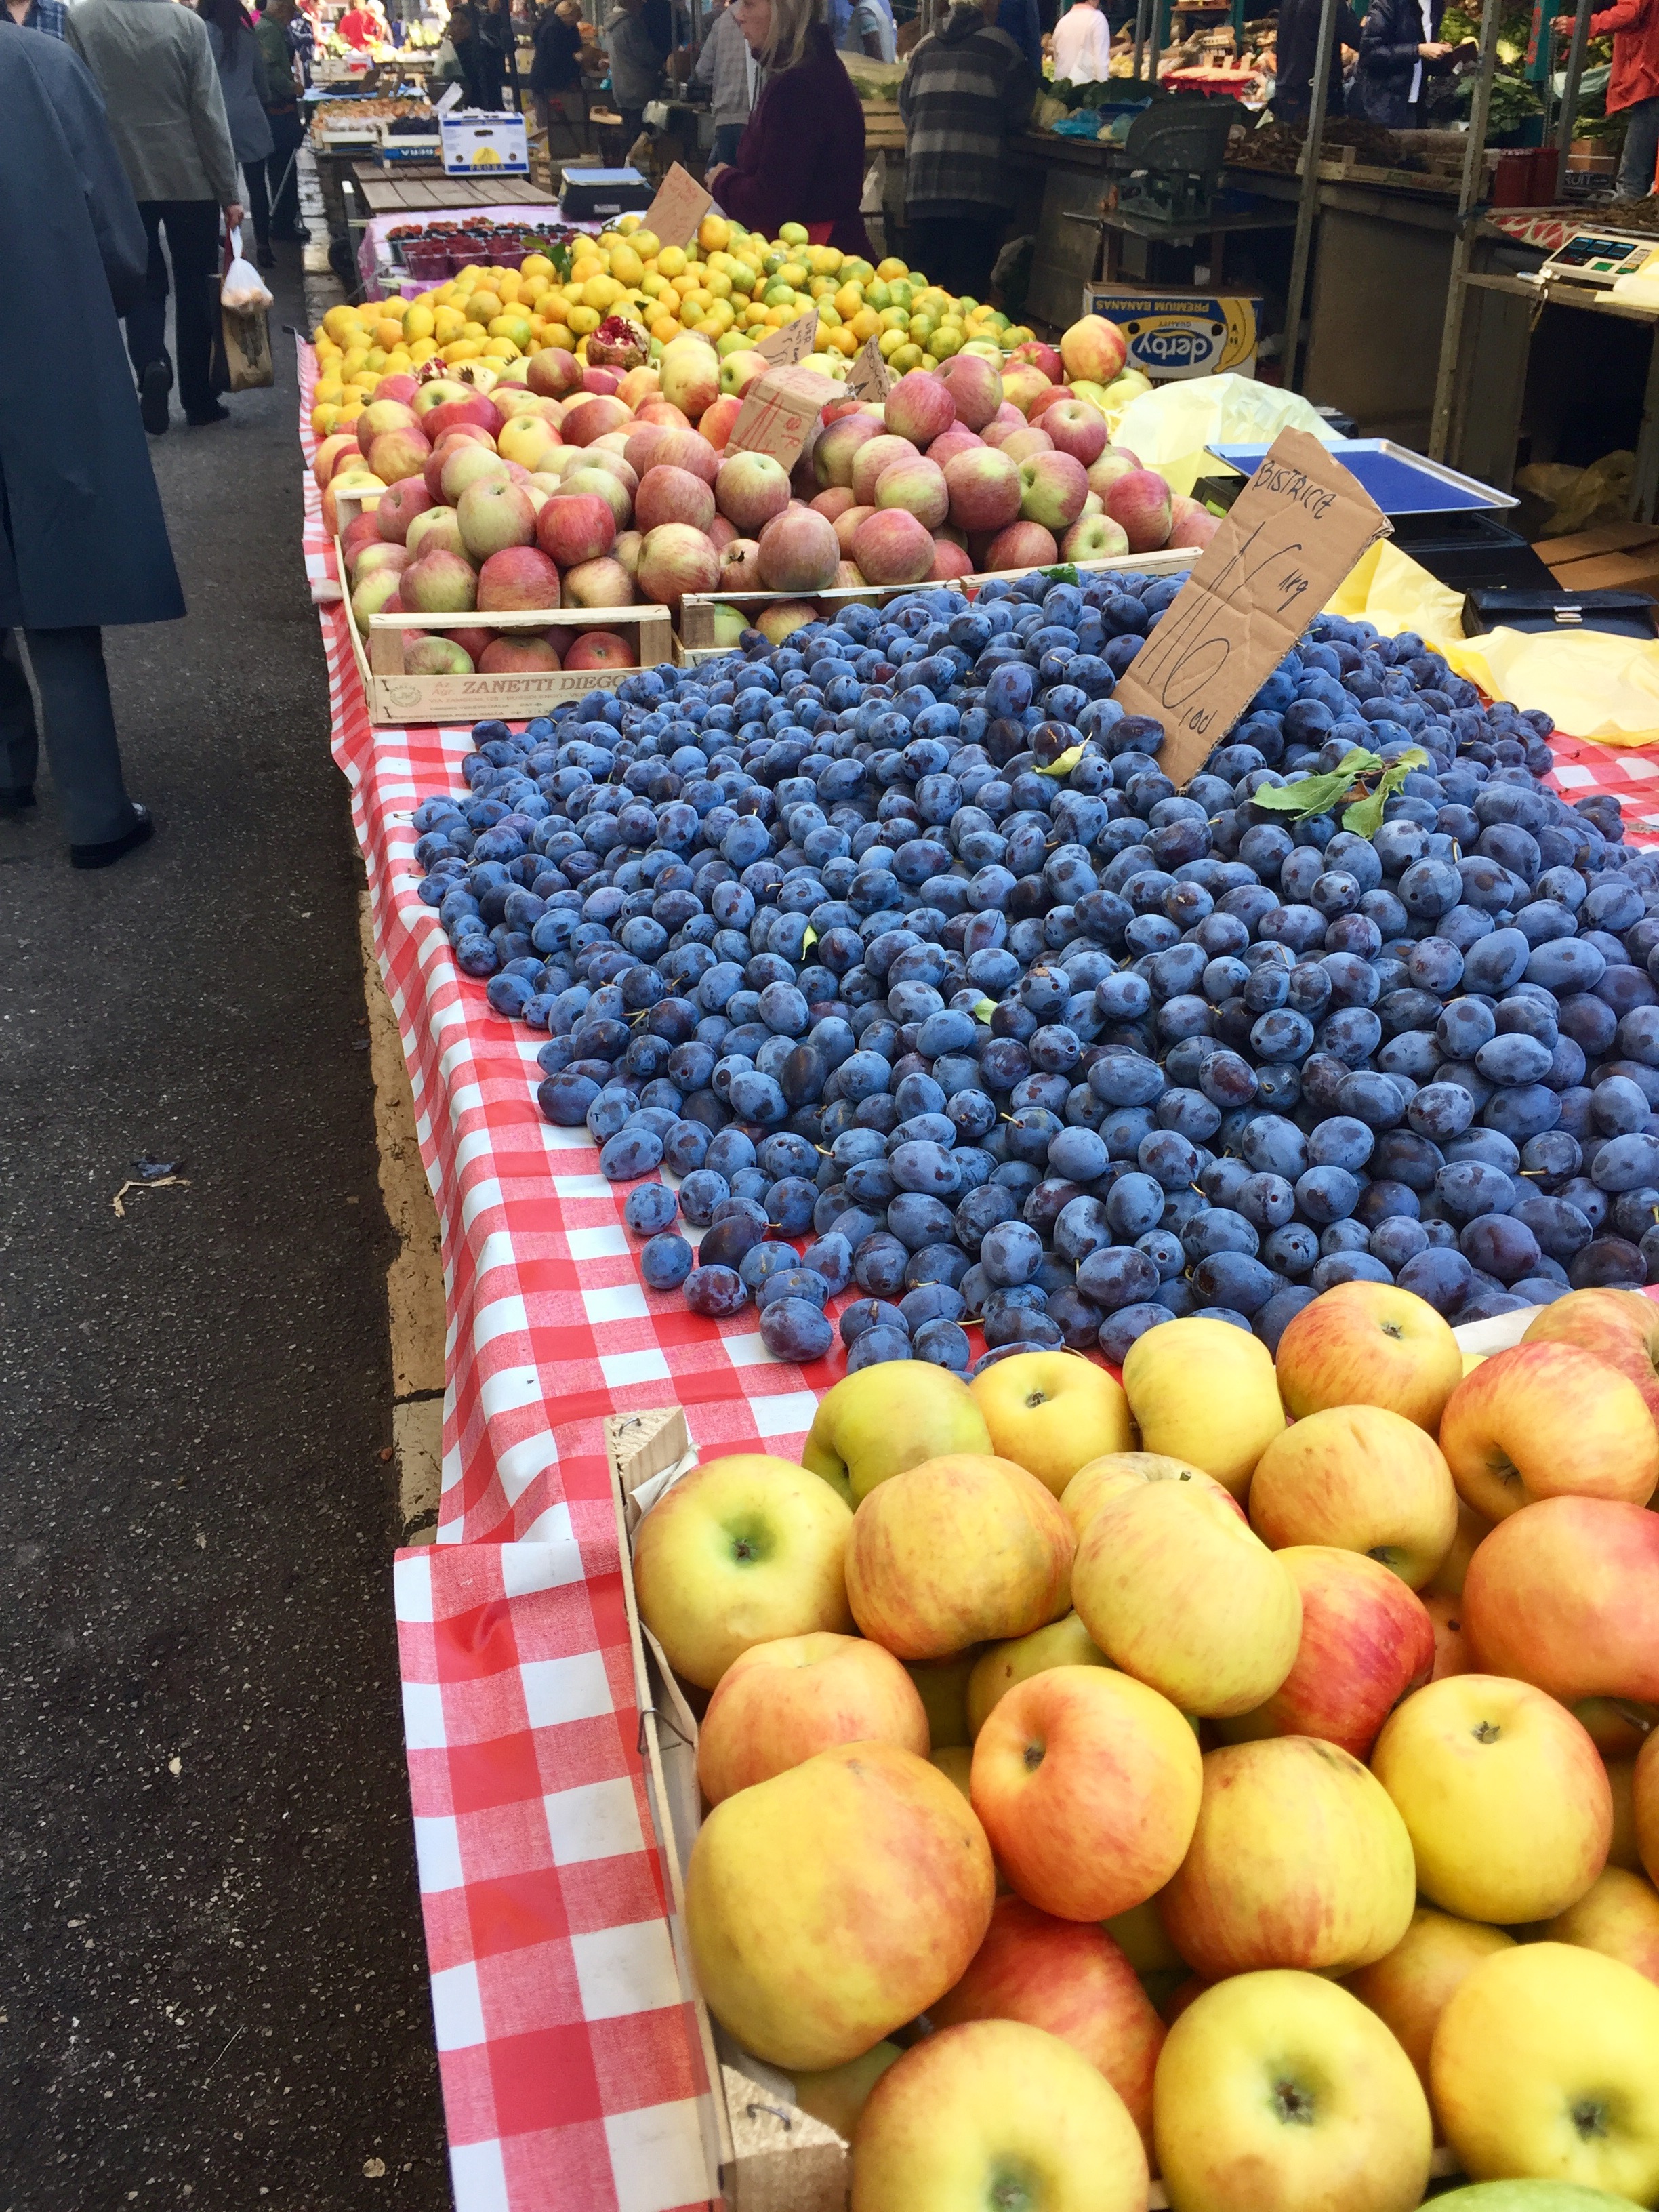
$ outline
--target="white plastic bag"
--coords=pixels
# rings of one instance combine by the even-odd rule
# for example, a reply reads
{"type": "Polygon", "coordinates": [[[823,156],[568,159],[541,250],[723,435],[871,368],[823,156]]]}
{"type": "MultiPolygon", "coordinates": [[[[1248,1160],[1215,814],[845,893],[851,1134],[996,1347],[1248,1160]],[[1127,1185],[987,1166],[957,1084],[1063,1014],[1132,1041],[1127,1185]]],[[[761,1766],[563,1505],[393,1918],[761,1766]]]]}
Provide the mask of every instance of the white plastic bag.
{"type": "Polygon", "coordinates": [[[234,255],[222,283],[221,305],[233,313],[245,315],[256,311],[268,311],[274,303],[273,296],[265,286],[253,264],[244,258],[239,252],[234,255]]]}

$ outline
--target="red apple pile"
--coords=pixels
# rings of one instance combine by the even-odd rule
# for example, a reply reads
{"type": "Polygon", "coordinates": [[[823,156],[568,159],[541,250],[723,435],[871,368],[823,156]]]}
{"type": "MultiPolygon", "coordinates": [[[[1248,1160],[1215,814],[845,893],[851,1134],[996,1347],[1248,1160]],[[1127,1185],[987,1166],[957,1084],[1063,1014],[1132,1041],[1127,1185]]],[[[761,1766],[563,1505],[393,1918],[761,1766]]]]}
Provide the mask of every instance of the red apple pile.
{"type": "MultiPolygon", "coordinates": [[[[542,349],[483,390],[456,378],[385,377],[351,429],[325,439],[313,465],[331,532],[341,487],[382,494],[342,535],[354,612],[456,616],[454,627],[409,635],[413,659],[437,670],[556,668],[559,632],[496,634],[489,615],[573,605],[599,610],[647,603],[678,607],[687,593],[783,592],[803,605],[774,609],[761,625],[786,635],[816,592],[865,586],[890,586],[1206,543],[1217,520],[1109,441],[1105,413],[1063,382],[1060,356],[1035,345],[1002,369],[970,353],[901,377],[882,405],[832,400],[793,472],[766,454],[730,447],[744,386],[768,366],[757,353],[720,358],[702,338],[678,339],[656,366],[588,368],[557,348],[542,349]]],[[[1092,367],[1104,343],[1089,321],[1066,335],[1092,367]]],[[[614,665],[615,639],[567,665],[614,665]]],[[[1104,322],[1120,359],[1122,336],[1104,322]]]]}
{"type": "Polygon", "coordinates": [[[687,1867],[685,1932],[708,2005],[741,2046],[793,2077],[797,2101],[850,2141],[852,2212],[1023,2203],[1140,2211],[1155,2172],[1175,2212],[1408,2212],[1425,2200],[1434,2142],[1499,2212],[1566,2212],[1566,2183],[1632,2204],[1659,2204],[1659,1307],[1633,1291],[1583,1290],[1540,1309],[1518,1345],[1468,1357],[1434,1309],[1393,1285],[1358,1282],[1328,1291],[1291,1322],[1274,1357],[1250,1334],[1194,1316],[1146,1334],[1114,1377],[1065,1352],[1014,1353],[964,1383],[942,1368],[875,1363],[823,1398],[802,1460],[722,1458],[682,1476],[640,1523],[633,1567],[641,1613],[702,1714],[696,1761],[707,1810],[687,1867]]]}

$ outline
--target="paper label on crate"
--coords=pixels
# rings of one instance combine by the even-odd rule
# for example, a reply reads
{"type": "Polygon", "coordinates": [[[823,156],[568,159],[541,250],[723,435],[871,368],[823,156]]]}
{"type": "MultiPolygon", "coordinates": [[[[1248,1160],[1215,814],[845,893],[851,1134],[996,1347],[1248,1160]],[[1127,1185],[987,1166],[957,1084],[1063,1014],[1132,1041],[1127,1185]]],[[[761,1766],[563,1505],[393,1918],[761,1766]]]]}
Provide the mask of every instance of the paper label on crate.
{"type": "Polygon", "coordinates": [[[816,373],[799,367],[781,367],[757,375],[746,388],[738,417],[727,441],[728,448],[767,453],[787,469],[792,469],[817,425],[823,406],[842,395],[842,386],[816,373]]]}
{"type": "Polygon", "coordinates": [[[805,361],[815,351],[819,316],[815,307],[797,319],[769,333],[766,337],[757,342],[754,349],[776,367],[790,366],[805,361]]]}
{"type": "Polygon", "coordinates": [[[1152,716],[1168,732],[1158,764],[1179,789],[1183,788],[1367,549],[1392,528],[1380,508],[1320,441],[1304,431],[1282,430],[1119,684],[1113,696],[1127,713],[1152,716]]]}
{"type": "Polygon", "coordinates": [[[845,387],[851,396],[861,399],[884,400],[896,380],[879,349],[878,338],[872,337],[852,360],[845,387]]]}
{"type": "Polygon", "coordinates": [[[711,195],[678,162],[672,164],[644,216],[641,227],[658,239],[662,246],[685,247],[691,240],[713,204],[711,195]]]}

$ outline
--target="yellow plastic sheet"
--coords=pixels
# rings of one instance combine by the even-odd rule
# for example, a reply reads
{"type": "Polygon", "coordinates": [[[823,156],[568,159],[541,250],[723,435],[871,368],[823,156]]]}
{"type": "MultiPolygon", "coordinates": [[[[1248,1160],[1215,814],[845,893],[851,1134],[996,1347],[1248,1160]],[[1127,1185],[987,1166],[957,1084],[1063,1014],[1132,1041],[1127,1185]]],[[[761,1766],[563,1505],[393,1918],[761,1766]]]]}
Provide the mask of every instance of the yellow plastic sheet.
{"type": "Polygon", "coordinates": [[[1135,397],[1107,418],[1113,441],[1133,451],[1145,466],[1156,469],[1178,494],[1189,495],[1198,476],[1213,471],[1215,465],[1206,460],[1206,449],[1216,446],[1267,446],[1285,427],[1306,430],[1329,445],[1335,435],[1310,403],[1297,395],[1234,373],[1218,376],[1176,380],[1135,397]]]}
{"type": "Polygon", "coordinates": [[[1659,746],[1659,641],[1628,639],[1591,631],[1532,634],[1504,628],[1469,640],[1462,636],[1462,593],[1439,582],[1386,539],[1367,552],[1327,609],[1349,619],[1367,619],[1386,635],[1413,629],[1443,653],[1454,670],[1492,696],[1525,708],[1542,708],[1567,734],[1613,746],[1659,746]]]}

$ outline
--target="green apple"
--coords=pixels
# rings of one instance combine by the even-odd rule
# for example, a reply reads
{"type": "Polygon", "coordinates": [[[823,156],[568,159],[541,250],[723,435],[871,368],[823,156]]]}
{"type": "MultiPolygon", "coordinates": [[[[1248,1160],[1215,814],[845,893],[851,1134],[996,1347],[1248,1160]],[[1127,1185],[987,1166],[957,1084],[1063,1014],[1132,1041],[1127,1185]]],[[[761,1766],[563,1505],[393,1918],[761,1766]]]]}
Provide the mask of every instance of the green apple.
{"type": "Polygon", "coordinates": [[[848,1503],[855,1506],[880,1483],[929,1459],[958,1454],[991,1455],[994,1448],[985,1418],[967,1384],[946,1370],[920,1363],[894,1363],[864,1368],[835,1385],[821,1401],[803,1454],[803,1465],[828,1481],[848,1503]]]}

